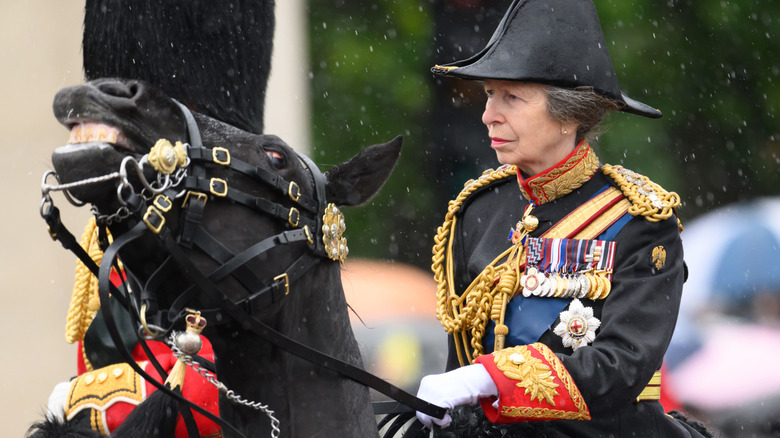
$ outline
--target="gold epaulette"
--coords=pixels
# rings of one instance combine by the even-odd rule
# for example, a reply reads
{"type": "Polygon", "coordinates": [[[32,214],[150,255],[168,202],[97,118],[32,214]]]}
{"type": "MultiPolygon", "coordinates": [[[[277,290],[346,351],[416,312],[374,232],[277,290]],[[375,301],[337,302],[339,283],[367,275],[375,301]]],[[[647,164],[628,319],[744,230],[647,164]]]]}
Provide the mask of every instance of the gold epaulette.
{"type": "Polygon", "coordinates": [[[647,221],[656,222],[668,219],[674,214],[674,209],[682,205],[678,193],[667,191],[660,186],[644,176],[622,167],[604,164],[601,171],[614,180],[623,193],[632,203],[627,212],[633,216],[643,216],[647,221]]]}

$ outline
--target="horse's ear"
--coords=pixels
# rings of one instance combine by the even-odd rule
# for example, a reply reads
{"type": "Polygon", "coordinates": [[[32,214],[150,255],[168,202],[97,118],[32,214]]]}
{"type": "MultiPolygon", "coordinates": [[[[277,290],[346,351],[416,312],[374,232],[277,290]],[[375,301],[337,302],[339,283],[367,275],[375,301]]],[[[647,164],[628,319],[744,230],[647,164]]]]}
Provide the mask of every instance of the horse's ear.
{"type": "Polygon", "coordinates": [[[388,142],[370,146],[352,158],[326,172],[326,201],[339,205],[353,206],[365,203],[375,195],[386,181],[391,173],[399,157],[403,138],[399,136],[388,142]]]}

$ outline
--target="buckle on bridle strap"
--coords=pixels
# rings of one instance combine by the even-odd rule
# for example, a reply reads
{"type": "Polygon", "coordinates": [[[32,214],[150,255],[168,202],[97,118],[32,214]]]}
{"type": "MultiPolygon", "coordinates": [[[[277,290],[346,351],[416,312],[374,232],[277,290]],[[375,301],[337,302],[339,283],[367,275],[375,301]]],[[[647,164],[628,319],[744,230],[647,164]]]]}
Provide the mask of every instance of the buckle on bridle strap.
{"type": "Polygon", "coordinates": [[[185,196],[184,200],[182,204],[182,208],[186,207],[191,195],[194,200],[203,202],[202,203],[204,207],[208,199],[208,195],[201,192],[193,191],[188,191],[185,196]]]}
{"type": "Polygon", "coordinates": [[[153,201],[153,205],[162,212],[166,213],[171,209],[172,205],[171,199],[161,193],[160,195],[156,196],[153,201]]]}
{"type": "Polygon", "coordinates": [[[290,199],[296,202],[299,200],[301,195],[299,187],[295,181],[291,181],[289,184],[288,191],[288,195],[290,199]]]}
{"type": "Polygon", "coordinates": [[[223,147],[213,147],[212,150],[212,159],[214,163],[226,166],[230,165],[231,159],[229,150],[223,147]]]}
{"type": "Polygon", "coordinates": [[[285,283],[285,295],[288,295],[290,290],[289,285],[289,277],[287,273],[283,273],[273,278],[275,282],[281,279],[284,279],[285,283]]]}
{"type": "Polygon", "coordinates": [[[165,218],[158,208],[153,205],[148,207],[148,208],[142,219],[149,229],[156,234],[159,234],[160,230],[161,230],[165,223],[165,218]]]}
{"type": "Polygon", "coordinates": [[[219,197],[225,197],[228,192],[228,187],[227,182],[223,179],[214,177],[210,179],[209,185],[209,189],[212,194],[219,197]]]}
{"type": "Polygon", "coordinates": [[[300,212],[295,207],[291,207],[288,214],[288,223],[293,227],[297,227],[299,223],[300,217],[300,212]]]}

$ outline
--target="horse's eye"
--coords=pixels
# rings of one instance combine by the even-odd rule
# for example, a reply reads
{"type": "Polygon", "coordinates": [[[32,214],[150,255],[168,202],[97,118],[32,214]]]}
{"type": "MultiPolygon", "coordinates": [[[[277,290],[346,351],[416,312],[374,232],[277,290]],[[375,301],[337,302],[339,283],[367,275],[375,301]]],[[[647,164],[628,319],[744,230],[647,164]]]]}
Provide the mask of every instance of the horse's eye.
{"type": "Polygon", "coordinates": [[[284,159],[282,155],[278,151],[266,150],[266,154],[269,158],[273,166],[278,170],[284,169],[284,159]]]}

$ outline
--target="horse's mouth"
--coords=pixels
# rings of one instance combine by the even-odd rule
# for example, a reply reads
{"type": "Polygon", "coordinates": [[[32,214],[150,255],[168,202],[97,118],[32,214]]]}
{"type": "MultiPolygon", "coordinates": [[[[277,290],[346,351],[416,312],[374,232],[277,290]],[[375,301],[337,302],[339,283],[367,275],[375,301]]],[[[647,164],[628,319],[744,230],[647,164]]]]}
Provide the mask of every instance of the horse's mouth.
{"type": "MultiPolygon", "coordinates": [[[[51,157],[53,166],[61,183],[70,183],[87,180],[107,175],[116,172],[121,168],[123,160],[129,156],[139,159],[142,155],[140,147],[117,127],[92,120],[75,120],[63,124],[70,129],[70,134],[66,145],[56,148],[51,157]]],[[[102,184],[97,184],[89,186],[72,189],[71,195],[85,202],[91,202],[104,196],[106,191],[102,184]]]]}

